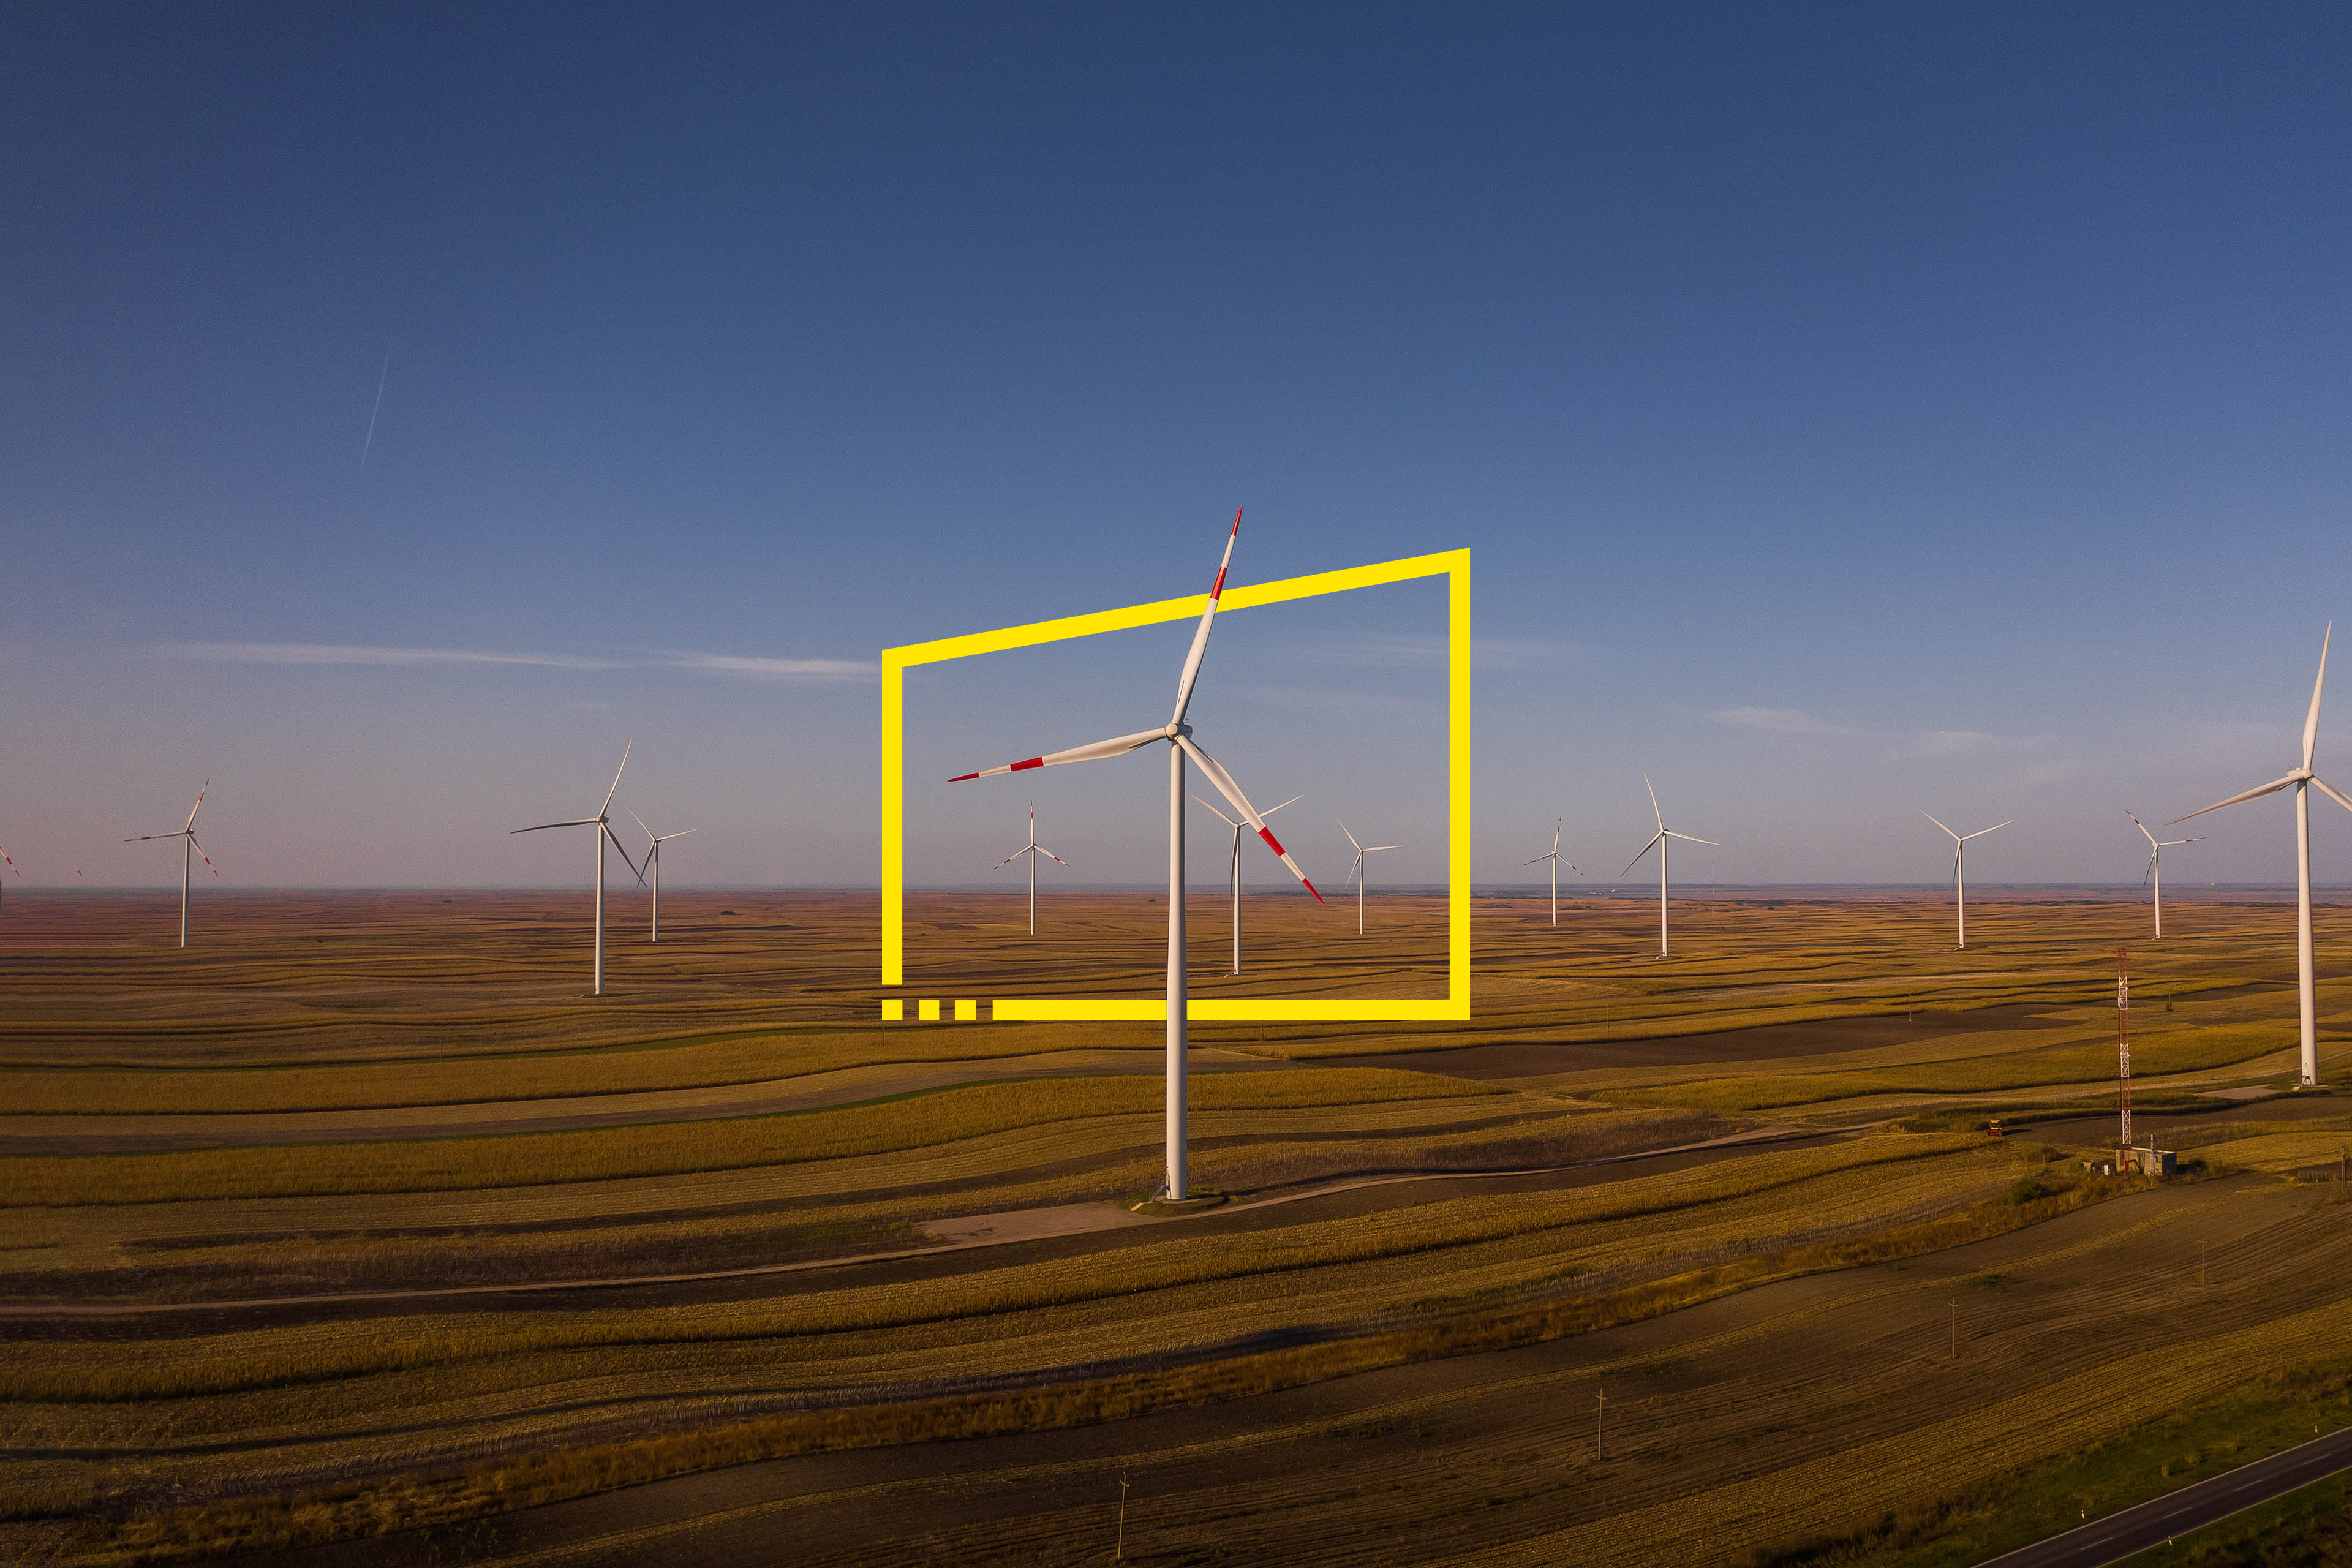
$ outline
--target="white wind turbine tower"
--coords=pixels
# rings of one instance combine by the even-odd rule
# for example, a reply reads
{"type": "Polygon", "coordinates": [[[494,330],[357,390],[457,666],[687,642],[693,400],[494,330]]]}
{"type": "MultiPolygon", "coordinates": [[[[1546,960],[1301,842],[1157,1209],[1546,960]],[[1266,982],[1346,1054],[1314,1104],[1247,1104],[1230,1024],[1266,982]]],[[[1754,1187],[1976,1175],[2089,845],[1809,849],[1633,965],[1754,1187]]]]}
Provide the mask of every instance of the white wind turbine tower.
{"type": "Polygon", "coordinates": [[[1036,837],[1035,816],[1033,801],[1029,812],[1029,842],[1025,847],[997,865],[997,870],[1024,858],[1028,858],[1028,899],[1029,935],[1036,935],[1036,856],[1043,855],[1066,867],[1067,863],[1037,843],[1036,837]]]}
{"type": "Polygon", "coordinates": [[[2201,837],[2194,837],[2181,840],[2158,841],[2135,815],[2126,811],[2127,815],[2151,845],[2151,859],[2148,872],[2144,881],[2153,878],[2154,896],[2154,935],[2158,940],[2162,938],[2160,851],[2162,847],[2174,847],[2201,841],[2201,837]]]}
{"type": "MultiPolygon", "coordinates": [[[[1233,828],[1231,868],[1231,892],[1233,910],[1233,974],[1241,973],[1241,924],[1240,920],[1241,878],[1240,870],[1242,824],[1226,816],[1213,804],[1194,794],[1193,798],[1233,828]]],[[[1304,796],[1293,797],[1265,810],[1261,816],[1269,816],[1304,796]]]]}
{"type": "Polygon", "coordinates": [[[5,862],[8,871],[21,879],[21,871],[16,868],[12,858],[7,856],[4,847],[0,847],[0,861],[5,862]]]}
{"type": "Polygon", "coordinates": [[[607,812],[633,745],[633,740],[625,745],[625,753],[604,801],[594,816],[536,826],[511,831],[516,834],[577,826],[592,826],[595,830],[595,871],[593,995],[601,996],[604,993],[605,869],[606,865],[604,848],[607,842],[623,855],[634,873],[642,876],[610,827],[607,812]]]}
{"type": "Polygon", "coordinates": [[[1718,847],[1715,843],[1675,831],[1665,826],[1653,785],[1644,773],[1644,783],[1653,805],[1657,831],[1628,865],[1622,877],[1654,846],[1660,853],[1660,958],[1669,957],[1668,925],[1668,902],[1669,893],[1668,865],[1670,840],[1675,839],[1718,847]]]}
{"type": "Polygon", "coordinates": [[[1365,931],[1364,915],[1364,896],[1365,881],[1362,872],[1364,859],[1369,854],[1403,847],[1399,845],[1378,846],[1364,846],[1356,841],[1342,821],[1342,830],[1357,851],[1350,874],[1358,890],[1359,916],[1358,935],[1362,936],[1365,931]]]}
{"type": "Polygon", "coordinates": [[[668,840],[686,836],[699,829],[692,828],[663,836],[655,836],[635,813],[631,811],[632,817],[650,839],[646,870],[650,872],[651,901],[650,942],[658,942],[658,864],[660,846],[668,840]]]}
{"type": "Polygon", "coordinates": [[[190,886],[192,868],[192,856],[204,858],[208,868],[217,879],[218,873],[193,834],[193,824],[210,784],[206,779],[182,830],[171,834],[141,836],[123,840],[129,842],[181,839],[184,847],[184,862],[180,927],[180,944],[184,949],[188,945],[190,886]]]}
{"type": "Polygon", "coordinates": [[[1169,874],[1166,1030],[1166,1181],[1163,1196],[1183,1202],[1188,1192],[1185,1106],[1187,1023],[1187,975],[1185,964],[1184,873],[1185,763],[1188,757],[1319,902],[1320,894],[1266,827],[1227,771],[1193,742],[1184,717],[1201,668],[1238,531],[1241,512],[1238,508],[1220,567],[1180,677],[1173,713],[1164,726],[955,777],[955,783],[1039,767],[1112,758],[1164,740],[1169,745],[1169,874]]]}
{"type": "MultiPolygon", "coordinates": [[[[1559,843],[1564,826],[1564,822],[1557,826],[1549,852],[1524,864],[1529,866],[1539,863],[1550,862],[1550,924],[1557,927],[1557,874],[1559,865],[1565,863],[1559,852],[1559,843]]],[[[1569,868],[1574,871],[1578,869],[1570,862],[1569,868]]]]}
{"type": "Polygon", "coordinates": [[[2352,809],[2352,802],[2317,777],[2312,768],[2332,622],[2324,636],[2320,663],[2302,736],[2302,765],[2279,780],[2251,789],[2167,824],[2168,826],[2293,786],[2294,790],[2298,872],[2298,943],[2301,1084],[2307,1087],[2317,1085],[2314,943],[2310,889],[2309,828],[2306,785],[2314,785],[2347,809],[2352,809]]]}
{"type": "Polygon", "coordinates": [[[1958,924],[1957,948],[1965,948],[1965,913],[1964,847],[1967,841],[2011,825],[2014,819],[1964,836],[1959,835],[1922,809],[1920,813],[1955,840],[1955,865],[1956,907],[1958,924]]]}

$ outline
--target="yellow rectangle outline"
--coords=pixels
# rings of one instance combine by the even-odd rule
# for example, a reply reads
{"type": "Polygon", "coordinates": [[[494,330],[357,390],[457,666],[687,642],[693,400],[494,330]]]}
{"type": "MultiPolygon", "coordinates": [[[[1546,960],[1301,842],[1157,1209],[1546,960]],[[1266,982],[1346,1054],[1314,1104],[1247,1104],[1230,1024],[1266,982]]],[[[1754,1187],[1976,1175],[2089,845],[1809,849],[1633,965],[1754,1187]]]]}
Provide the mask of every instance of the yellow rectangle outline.
{"type": "MultiPolygon", "coordinates": [[[[1254,1022],[1465,1021],[1470,1017],[1471,714],[1470,551],[1465,548],[1230,589],[1221,600],[1221,613],[1437,575],[1448,580],[1448,996],[1440,1000],[1190,998],[1186,1017],[1200,1021],[1254,1022]]],[[[881,652],[881,853],[882,984],[904,984],[904,672],[906,668],[1200,616],[1208,602],[1206,594],[885,649],[881,652]]],[[[1166,1021],[1165,1000],[1009,998],[991,1002],[992,1017],[1004,1021],[1166,1021]]]]}

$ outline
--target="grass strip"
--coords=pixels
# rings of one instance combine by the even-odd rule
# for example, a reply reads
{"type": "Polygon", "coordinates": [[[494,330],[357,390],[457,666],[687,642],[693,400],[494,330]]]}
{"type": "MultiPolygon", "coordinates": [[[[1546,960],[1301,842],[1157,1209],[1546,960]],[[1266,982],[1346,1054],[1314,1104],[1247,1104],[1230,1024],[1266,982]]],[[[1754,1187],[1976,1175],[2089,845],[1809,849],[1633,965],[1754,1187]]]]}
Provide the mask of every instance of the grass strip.
{"type": "Polygon", "coordinates": [[[2126,1558],[2118,1568],[2233,1568],[2248,1563],[2307,1565],[2323,1568],[2352,1562],[2352,1473],[2339,1473],[2158,1547],[2126,1558]]]}
{"type": "Polygon", "coordinates": [[[1784,1279],[1907,1258],[2000,1236],[2141,1187],[2139,1183],[2093,1184],[2023,1202],[1987,1199],[1951,1215],[1863,1237],[1806,1246],[1695,1270],[1574,1301],[1481,1315],[1163,1371],[988,1395],[790,1414],[709,1428],[484,1463],[456,1476],[399,1478],[370,1486],[295,1495],[227,1499],[184,1510],[146,1512],[118,1521],[91,1543],[100,1563],[156,1563],[230,1552],[278,1550],[443,1525],[727,1467],[797,1455],[1081,1426],[1189,1405],[1250,1397],[1405,1363],[1510,1349],[1647,1320],[1784,1279]]]}
{"type": "MultiPolygon", "coordinates": [[[[1139,1076],[1033,1079],[953,1088],[886,1103],[742,1118],[446,1139],[267,1146],[116,1155],[16,1156],[0,1160],[0,1206],[25,1207],[498,1188],[776,1165],[922,1148],[1048,1122],[1160,1111],[1164,1080],[1139,1076]]],[[[1281,1109],[1503,1094],[1501,1086],[1418,1072],[1375,1068],[1202,1075],[1190,1084],[1193,1110],[1281,1109]]]]}
{"type": "MultiPolygon", "coordinates": [[[[2054,1458],[2018,1467],[1947,1496],[1883,1514],[1848,1530],[1757,1550],[1747,1560],[1750,1568],[1957,1568],[2043,1540],[2266,1456],[2352,1422],[2352,1354],[2261,1372],[2227,1395],[2195,1405],[2054,1458]]],[[[2292,1553],[2300,1539],[2329,1540],[2306,1492],[2341,1501],[2351,1480],[2339,1475],[2164,1547],[2126,1560],[2132,1563],[2319,1563],[2343,1560],[2292,1553]],[[2288,1546],[2284,1555],[2266,1555],[2267,1548],[2288,1546]]],[[[2332,1524],[2336,1550],[2352,1543],[2352,1529],[2339,1512],[2332,1524]]]]}

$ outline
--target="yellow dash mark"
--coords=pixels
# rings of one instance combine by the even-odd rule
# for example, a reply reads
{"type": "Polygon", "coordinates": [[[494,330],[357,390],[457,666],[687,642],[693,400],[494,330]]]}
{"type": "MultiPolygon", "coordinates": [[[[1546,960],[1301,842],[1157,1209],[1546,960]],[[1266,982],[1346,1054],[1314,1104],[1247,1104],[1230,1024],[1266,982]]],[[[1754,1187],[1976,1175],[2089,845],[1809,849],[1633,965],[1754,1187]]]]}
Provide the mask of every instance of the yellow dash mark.
{"type": "Polygon", "coordinates": [[[955,1004],[955,1019],[959,1022],[969,1022],[977,1020],[976,1000],[971,999],[958,999],[955,1004]]]}
{"type": "Polygon", "coordinates": [[[918,1002],[918,1011],[919,1022],[940,1022],[940,1002],[936,999],[924,999],[918,1002]]]}
{"type": "Polygon", "coordinates": [[[904,1017],[904,1000],[895,998],[881,1001],[881,1019],[886,1022],[902,1022],[904,1017]]]}

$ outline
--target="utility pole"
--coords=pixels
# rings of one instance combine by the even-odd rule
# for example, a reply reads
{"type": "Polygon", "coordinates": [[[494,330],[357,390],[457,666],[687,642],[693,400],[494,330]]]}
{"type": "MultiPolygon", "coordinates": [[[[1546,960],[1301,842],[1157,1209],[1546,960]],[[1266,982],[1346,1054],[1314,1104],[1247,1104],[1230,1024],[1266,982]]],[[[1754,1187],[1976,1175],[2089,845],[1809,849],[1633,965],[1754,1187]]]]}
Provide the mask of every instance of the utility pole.
{"type": "Polygon", "coordinates": [[[1605,1388],[1596,1385],[1596,1462],[1604,1458],[1603,1422],[1605,1415],[1605,1388]]]}
{"type": "Polygon", "coordinates": [[[1958,1358],[1957,1333],[1957,1301],[1950,1302],[1950,1311],[1951,1357],[1955,1362],[1958,1358]]]}
{"type": "Polygon", "coordinates": [[[2117,952],[2118,969],[2116,996],[2119,1027],[2119,1091],[2120,1128],[2117,1169],[2118,1175],[2128,1173],[2132,1162],[2133,1141],[2130,1094],[2131,1059],[2128,1028],[2129,998],[2126,949],[2119,946],[2117,952]]]}
{"type": "Polygon", "coordinates": [[[1115,1562],[1123,1560],[1124,1515],[1129,1482],[1123,1474],[1118,1479],[1121,1488],[1117,1543],[1115,1547],[1115,1562]]]}

